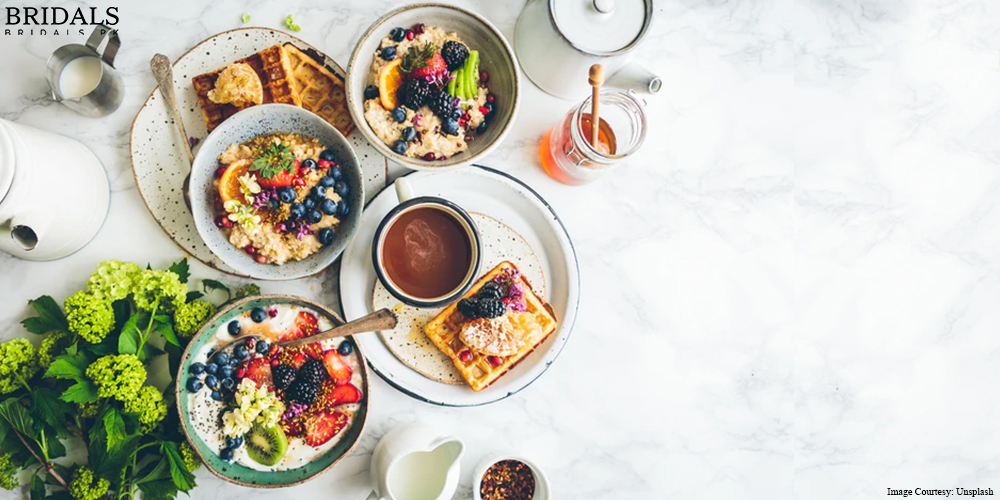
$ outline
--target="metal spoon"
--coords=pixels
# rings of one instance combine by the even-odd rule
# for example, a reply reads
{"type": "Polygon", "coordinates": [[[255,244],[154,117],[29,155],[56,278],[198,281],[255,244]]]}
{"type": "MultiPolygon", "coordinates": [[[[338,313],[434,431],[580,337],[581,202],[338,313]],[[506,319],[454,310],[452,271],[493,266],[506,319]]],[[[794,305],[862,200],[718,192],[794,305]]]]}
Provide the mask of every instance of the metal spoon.
{"type": "Polygon", "coordinates": [[[175,123],[179,130],[188,160],[188,170],[183,182],[182,191],[185,203],[190,211],[191,206],[190,195],[190,187],[191,169],[194,159],[186,132],[177,106],[173,83],[172,68],[169,58],[162,54],[155,54],[150,62],[150,67],[157,82],[161,93],[165,99],[173,115],[175,123]]]}
{"type": "MultiPolygon", "coordinates": [[[[348,336],[358,333],[387,330],[395,327],[397,323],[396,315],[388,309],[383,308],[373,313],[311,336],[298,339],[277,342],[273,344],[284,348],[317,342],[330,339],[348,336]]],[[[236,346],[242,344],[249,338],[261,338],[261,334],[244,334],[235,340],[225,344],[215,350],[208,358],[206,363],[210,361],[221,352],[228,352],[234,350],[236,346]]]]}

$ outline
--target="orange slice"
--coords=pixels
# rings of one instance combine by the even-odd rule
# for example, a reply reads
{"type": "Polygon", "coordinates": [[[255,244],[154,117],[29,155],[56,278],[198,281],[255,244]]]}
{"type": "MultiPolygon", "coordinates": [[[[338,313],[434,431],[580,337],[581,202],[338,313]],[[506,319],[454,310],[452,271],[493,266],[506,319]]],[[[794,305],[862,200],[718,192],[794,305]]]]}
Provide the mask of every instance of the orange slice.
{"type": "Polygon", "coordinates": [[[242,159],[234,162],[229,165],[220,178],[218,188],[221,199],[224,202],[234,199],[242,203],[246,203],[240,188],[239,178],[249,171],[252,161],[249,159],[242,159]]]}
{"type": "Polygon", "coordinates": [[[384,108],[390,111],[398,107],[397,92],[400,87],[404,84],[405,80],[403,73],[399,68],[403,58],[398,58],[381,68],[378,75],[378,86],[381,102],[384,108]]]}

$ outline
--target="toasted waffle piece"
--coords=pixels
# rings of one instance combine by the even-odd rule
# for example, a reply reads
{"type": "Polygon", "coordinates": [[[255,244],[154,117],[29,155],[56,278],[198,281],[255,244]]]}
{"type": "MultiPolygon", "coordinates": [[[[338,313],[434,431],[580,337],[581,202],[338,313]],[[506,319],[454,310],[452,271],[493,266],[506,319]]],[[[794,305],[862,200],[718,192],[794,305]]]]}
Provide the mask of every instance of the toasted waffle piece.
{"type": "Polygon", "coordinates": [[[289,59],[293,84],[301,100],[302,107],[318,115],[336,128],[345,136],[349,135],[354,125],[347,107],[344,81],[309,55],[290,43],[286,43],[284,47],[289,59]]]}
{"type": "MultiPolygon", "coordinates": [[[[444,354],[448,356],[467,383],[475,391],[481,391],[506,373],[544,341],[557,328],[557,320],[550,305],[534,293],[529,282],[521,275],[519,279],[524,287],[526,310],[522,313],[507,313],[520,315],[514,323],[522,322],[531,323],[533,327],[524,329],[525,337],[523,347],[511,356],[501,357],[499,365],[495,366],[489,362],[489,356],[478,353],[462,342],[459,335],[463,327],[471,321],[457,310],[457,301],[448,306],[425,326],[424,333],[444,354]],[[469,352],[467,362],[461,360],[460,354],[465,351],[469,352]]],[[[506,269],[517,269],[513,263],[504,261],[480,278],[462,298],[474,297],[482,285],[506,269]]]]}
{"type": "MultiPolygon", "coordinates": [[[[282,45],[275,45],[234,63],[248,64],[259,75],[263,88],[263,103],[281,103],[302,106],[299,95],[294,86],[291,78],[292,72],[289,59],[282,45]]],[[[207,129],[210,133],[226,119],[249,105],[238,107],[231,104],[218,104],[209,99],[208,93],[215,88],[216,80],[225,67],[211,72],[196,76],[192,80],[203,114],[207,129]]]]}

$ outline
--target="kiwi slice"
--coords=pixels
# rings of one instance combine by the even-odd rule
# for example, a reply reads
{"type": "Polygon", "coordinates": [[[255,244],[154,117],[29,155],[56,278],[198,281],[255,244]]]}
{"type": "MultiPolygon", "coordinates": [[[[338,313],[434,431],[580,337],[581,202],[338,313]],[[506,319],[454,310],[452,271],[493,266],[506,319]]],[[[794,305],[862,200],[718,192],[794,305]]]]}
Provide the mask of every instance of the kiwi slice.
{"type": "Polygon", "coordinates": [[[249,432],[244,436],[245,440],[247,453],[250,458],[261,465],[272,466],[278,463],[287,451],[287,438],[278,425],[266,427],[259,423],[255,423],[249,432]]]}

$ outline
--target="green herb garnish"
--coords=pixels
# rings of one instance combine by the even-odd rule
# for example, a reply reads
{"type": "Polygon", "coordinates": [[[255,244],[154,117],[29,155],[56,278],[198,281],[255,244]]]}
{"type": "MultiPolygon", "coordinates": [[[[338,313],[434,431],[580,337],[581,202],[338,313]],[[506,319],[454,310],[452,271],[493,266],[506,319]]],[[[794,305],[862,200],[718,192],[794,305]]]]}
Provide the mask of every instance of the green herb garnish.
{"type": "Polygon", "coordinates": [[[294,156],[290,151],[290,147],[280,144],[271,144],[263,149],[262,154],[255,159],[251,165],[250,170],[257,172],[263,177],[267,179],[271,179],[282,171],[291,171],[294,167],[293,162],[294,156]]]}
{"type": "Polygon", "coordinates": [[[286,16],[285,24],[288,29],[295,32],[301,31],[301,27],[296,24],[293,19],[293,16],[290,14],[286,16]]]}
{"type": "Polygon", "coordinates": [[[250,21],[251,17],[249,13],[244,13],[241,18],[241,19],[243,23],[247,23],[250,21]]]}
{"type": "Polygon", "coordinates": [[[412,45],[404,56],[400,66],[401,71],[408,74],[418,69],[428,65],[428,61],[432,59],[436,52],[436,46],[429,43],[420,48],[412,45]]]}

